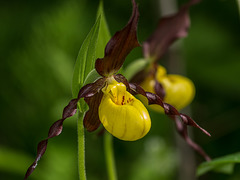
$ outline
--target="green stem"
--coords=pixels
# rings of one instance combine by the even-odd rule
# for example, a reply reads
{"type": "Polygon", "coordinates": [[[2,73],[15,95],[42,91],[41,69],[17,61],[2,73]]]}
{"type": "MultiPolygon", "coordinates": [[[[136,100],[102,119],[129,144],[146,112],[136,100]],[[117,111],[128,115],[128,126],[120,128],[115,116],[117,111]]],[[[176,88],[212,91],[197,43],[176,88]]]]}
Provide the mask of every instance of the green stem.
{"type": "Polygon", "coordinates": [[[116,172],[114,156],[113,147],[113,139],[112,135],[107,132],[105,132],[104,135],[104,146],[106,161],[107,165],[107,169],[109,178],[109,180],[117,180],[117,176],[116,172]]]}
{"type": "Polygon", "coordinates": [[[86,180],[87,178],[86,179],[85,162],[85,141],[84,132],[83,121],[84,113],[79,112],[78,115],[77,132],[78,130],[78,166],[79,180],[86,180]]]}

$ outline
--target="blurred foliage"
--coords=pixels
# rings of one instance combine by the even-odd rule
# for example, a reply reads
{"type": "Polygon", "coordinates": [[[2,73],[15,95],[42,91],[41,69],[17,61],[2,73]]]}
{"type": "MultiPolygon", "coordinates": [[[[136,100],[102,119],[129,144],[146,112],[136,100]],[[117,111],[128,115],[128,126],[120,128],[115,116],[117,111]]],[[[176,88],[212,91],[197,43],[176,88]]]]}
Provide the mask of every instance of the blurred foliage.
{"type": "Polygon", "coordinates": [[[227,174],[232,174],[234,170],[234,166],[236,163],[240,163],[240,153],[236,153],[234,154],[229,155],[219,158],[217,158],[213,160],[208,162],[204,162],[200,164],[197,170],[197,175],[199,176],[204,174],[209,171],[214,171],[227,174]]]}
{"type": "MultiPolygon", "coordinates": [[[[0,178],[5,180],[22,179],[28,167],[35,157],[37,143],[47,135],[48,129],[52,123],[61,117],[62,110],[71,98],[71,80],[75,61],[81,44],[95,21],[98,1],[72,0],[34,1],[0,1],[0,71],[1,75],[0,102],[1,119],[0,134],[0,178]]],[[[221,0],[204,1],[190,9],[192,25],[188,36],[183,42],[183,57],[188,77],[192,79],[196,86],[197,92],[196,97],[192,105],[192,117],[202,126],[211,132],[212,138],[207,137],[199,131],[194,129],[195,140],[214,158],[239,151],[240,125],[239,117],[240,107],[240,85],[239,81],[240,57],[239,16],[236,1],[232,0],[225,1],[221,0]]],[[[152,130],[144,139],[134,142],[125,142],[115,139],[114,144],[119,179],[133,180],[142,178],[154,180],[160,177],[165,180],[178,178],[177,170],[180,164],[175,139],[173,123],[164,116],[152,112],[152,130]]],[[[36,170],[29,179],[77,179],[77,143],[76,116],[64,122],[64,132],[60,136],[50,140],[47,152],[40,162],[36,170]]],[[[87,175],[89,180],[107,179],[102,141],[102,137],[94,133],[86,132],[86,161],[87,175]]],[[[111,34],[122,28],[126,23],[131,13],[131,1],[111,0],[104,0],[105,12],[111,34]]],[[[156,4],[157,0],[143,1],[139,0],[140,17],[138,34],[141,42],[148,37],[156,26],[159,15],[156,4]]],[[[233,175],[223,175],[212,172],[200,177],[199,179],[235,180],[240,178],[240,166],[235,166],[233,175]]],[[[133,60],[141,57],[141,48],[136,48],[127,59],[126,65],[133,60]]],[[[198,163],[203,160],[197,157],[198,163]]],[[[179,1],[180,5],[187,1],[179,1]]]]}

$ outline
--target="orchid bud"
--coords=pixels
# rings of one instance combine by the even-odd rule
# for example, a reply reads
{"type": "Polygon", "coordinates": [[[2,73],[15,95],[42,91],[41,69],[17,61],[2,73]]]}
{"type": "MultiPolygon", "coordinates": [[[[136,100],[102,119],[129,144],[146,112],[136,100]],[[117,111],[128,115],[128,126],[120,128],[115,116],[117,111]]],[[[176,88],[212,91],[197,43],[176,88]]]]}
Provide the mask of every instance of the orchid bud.
{"type": "Polygon", "coordinates": [[[148,111],[143,104],[126,90],[126,86],[122,83],[119,83],[115,81],[108,85],[104,88],[102,90],[104,94],[99,107],[99,118],[106,130],[114,136],[122,140],[129,141],[134,141],[139,139],[145,136],[149,131],[151,126],[151,122],[148,111]]]}
{"type": "MultiPolygon", "coordinates": [[[[163,86],[163,88],[165,91],[165,96],[163,100],[166,103],[173,105],[176,109],[180,110],[190,104],[194,97],[195,93],[195,87],[192,81],[184,76],[172,74],[166,74],[166,70],[163,66],[158,66],[156,75],[155,79],[153,77],[149,77],[144,80],[141,85],[145,90],[150,92],[155,93],[155,80],[163,86]]],[[[147,106],[149,107],[149,108],[159,112],[163,112],[163,108],[160,107],[156,105],[147,106]]]]}

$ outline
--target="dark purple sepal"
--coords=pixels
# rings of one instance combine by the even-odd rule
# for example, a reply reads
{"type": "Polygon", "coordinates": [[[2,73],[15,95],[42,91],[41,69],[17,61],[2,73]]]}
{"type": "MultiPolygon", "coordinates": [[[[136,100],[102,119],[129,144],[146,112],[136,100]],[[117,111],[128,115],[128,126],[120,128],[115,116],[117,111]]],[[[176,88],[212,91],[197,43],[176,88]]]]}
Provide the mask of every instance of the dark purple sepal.
{"type": "Polygon", "coordinates": [[[84,117],[83,123],[85,128],[90,132],[94,131],[100,126],[101,122],[100,123],[98,112],[99,106],[101,102],[103,96],[103,92],[100,91],[100,92],[91,97],[87,98],[84,98],[85,102],[88,104],[89,108],[89,109],[86,113],[84,117]]]}
{"type": "Polygon", "coordinates": [[[175,122],[178,133],[184,138],[189,145],[201,155],[208,161],[210,160],[210,157],[205,153],[201,147],[191,140],[187,133],[187,125],[199,128],[200,130],[206,134],[206,135],[211,136],[208,132],[195,123],[190,117],[184,114],[178,112],[178,110],[171,105],[163,102],[161,98],[157,95],[149,92],[145,92],[139,85],[131,83],[129,83],[130,87],[132,93],[136,94],[140,94],[144,96],[148,99],[149,103],[149,105],[154,104],[160,105],[164,110],[165,114],[175,122]],[[181,121],[178,120],[181,119],[181,121]]]}
{"type": "Polygon", "coordinates": [[[85,101],[88,105],[89,109],[84,116],[84,118],[83,123],[85,128],[90,132],[94,131],[99,127],[101,123],[99,119],[98,112],[98,108],[101,102],[101,101],[103,94],[101,90],[105,85],[105,78],[101,78],[91,84],[85,85],[89,87],[86,88],[90,88],[88,92],[85,96],[84,99],[85,101]]]}
{"type": "Polygon", "coordinates": [[[160,19],[156,30],[154,32],[143,44],[143,53],[145,58],[150,58],[154,60],[155,61],[159,60],[167,50],[172,43],[176,40],[187,36],[189,27],[190,25],[190,21],[188,11],[190,7],[194,4],[195,4],[200,1],[198,0],[191,0],[186,4],[182,7],[180,9],[176,14],[170,16],[164,17],[160,19]]]}
{"type": "Polygon", "coordinates": [[[95,68],[100,75],[104,77],[107,77],[114,74],[120,69],[124,62],[126,57],[130,52],[130,51],[136,47],[140,46],[140,45],[137,38],[137,28],[138,20],[139,16],[138,7],[136,4],[135,0],[132,0],[133,8],[132,15],[127,25],[121,30],[115,33],[115,34],[110,40],[106,46],[105,50],[105,54],[104,58],[100,58],[96,60],[95,64],[95,68]]]}

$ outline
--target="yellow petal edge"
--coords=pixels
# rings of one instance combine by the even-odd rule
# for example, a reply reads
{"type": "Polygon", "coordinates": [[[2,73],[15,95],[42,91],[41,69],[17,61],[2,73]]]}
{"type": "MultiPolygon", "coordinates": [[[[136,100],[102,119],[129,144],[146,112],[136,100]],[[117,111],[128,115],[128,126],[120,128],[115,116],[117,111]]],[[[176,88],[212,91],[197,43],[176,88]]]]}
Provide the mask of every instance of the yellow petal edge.
{"type": "Polygon", "coordinates": [[[134,141],[139,139],[145,136],[149,131],[151,126],[151,122],[148,111],[143,104],[126,90],[126,86],[122,83],[114,82],[109,84],[104,88],[102,90],[104,94],[99,107],[99,118],[106,130],[114,136],[122,140],[129,141],[134,141]]]}

